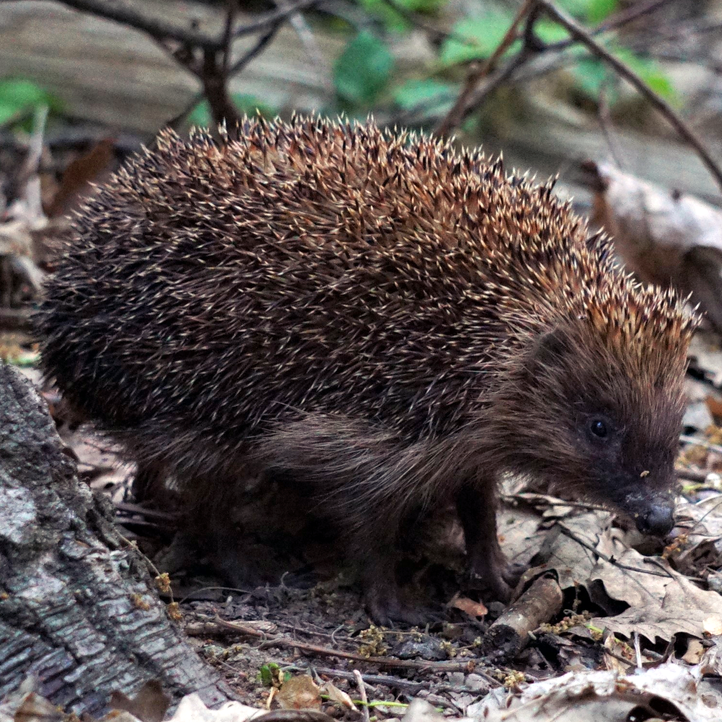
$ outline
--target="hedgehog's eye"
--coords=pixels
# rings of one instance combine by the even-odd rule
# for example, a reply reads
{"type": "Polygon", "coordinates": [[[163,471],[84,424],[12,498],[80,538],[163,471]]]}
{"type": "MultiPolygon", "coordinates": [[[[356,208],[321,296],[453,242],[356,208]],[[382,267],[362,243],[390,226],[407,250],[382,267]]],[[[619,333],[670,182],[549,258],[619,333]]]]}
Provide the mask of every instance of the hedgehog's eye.
{"type": "Polygon", "coordinates": [[[589,430],[591,434],[595,437],[599,439],[603,439],[607,437],[609,433],[609,429],[606,421],[600,418],[592,418],[589,423],[589,430]]]}

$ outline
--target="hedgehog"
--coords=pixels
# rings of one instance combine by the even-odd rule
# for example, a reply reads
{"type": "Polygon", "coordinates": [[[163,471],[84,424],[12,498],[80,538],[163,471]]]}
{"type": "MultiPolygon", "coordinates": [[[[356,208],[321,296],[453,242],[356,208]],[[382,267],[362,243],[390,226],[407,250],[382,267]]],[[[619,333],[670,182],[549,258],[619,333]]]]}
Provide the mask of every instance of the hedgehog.
{"type": "MultiPolygon", "coordinates": [[[[664,536],[674,527],[675,460],[683,411],[687,345],[699,319],[674,291],[642,286],[616,264],[607,238],[596,233],[545,185],[504,171],[502,162],[421,134],[380,129],[375,124],[295,116],[291,121],[246,119],[232,132],[193,131],[188,140],[168,131],[100,188],[74,220],[72,237],[36,316],[43,365],[73,409],[119,442],[138,466],[137,488],[152,486],[148,479],[172,479],[209,546],[231,552],[234,532],[223,519],[242,478],[283,478],[306,489],[318,512],[340,526],[348,556],[359,563],[367,611],[376,622],[419,621],[418,609],[403,602],[394,574],[394,550],[405,522],[446,503],[455,503],[464,532],[469,572],[491,596],[508,601],[515,575],[500,549],[495,520],[499,478],[508,473],[535,479],[629,516],[643,533],[664,536]]],[[[223,567],[232,578],[235,560],[223,567]]]]}

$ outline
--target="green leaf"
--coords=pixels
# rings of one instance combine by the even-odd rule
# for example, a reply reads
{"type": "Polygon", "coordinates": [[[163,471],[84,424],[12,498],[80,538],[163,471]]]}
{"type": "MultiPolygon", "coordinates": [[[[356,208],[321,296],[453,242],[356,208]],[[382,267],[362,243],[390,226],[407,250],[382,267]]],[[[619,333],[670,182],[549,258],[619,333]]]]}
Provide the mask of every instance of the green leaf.
{"type": "Polygon", "coordinates": [[[359,0],[359,4],[363,7],[366,12],[382,21],[388,30],[399,32],[403,31],[410,27],[410,23],[398,12],[391,6],[383,0],[359,0]]]}
{"type": "Polygon", "coordinates": [[[590,57],[579,60],[574,67],[572,71],[575,79],[575,84],[578,90],[588,97],[595,101],[598,100],[602,87],[609,77],[607,65],[602,61],[597,58],[590,57]]]}
{"type": "Polygon", "coordinates": [[[599,23],[617,9],[618,5],[618,0],[558,0],[558,5],[564,10],[578,19],[582,19],[591,24],[599,23]]]}
{"type": "Polygon", "coordinates": [[[651,59],[641,57],[629,49],[622,47],[616,47],[613,51],[614,55],[625,64],[634,72],[655,92],[664,98],[673,101],[676,97],[676,92],[670,78],[659,65],[657,62],[651,59]]]}
{"type": "MultiPolygon", "coordinates": [[[[491,10],[480,16],[463,20],[456,24],[453,29],[453,36],[445,41],[441,47],[440,58],[443,65],[451,65],[489,57],[499,45],[514,19],[513,13],[500,10],[491,10]],[[457,38],[459,36],[465,40],[460,42],[457,38]]],[[[518,50],[518,40],[511,46],[510,51],[518,50]]]]}
{"type": "Polygon", "coordinates": [[[255,116],[259,114],[265,117],[271,117],[275,115],[276,111],[272,106],[252,94],[234,93],[230,95],[234,104],[239,111],[249,116],[255,116]]]}
{"type": "Polygon", "coordinates": [[[209,106],[207,101],[204,100],[198,103],[187,117],[187,122],[190,126],[205,127],[210,127],[213,121],[209,106]]]}
{"type": "Polygon", "coordinates": [[[618,0],[589,0],[586,15],[587,22],[592,25],[600,23],[617,10],[618,6],[618,0]]]}
{"type": "MultiPolygon", "coordinates": [[[[276,114],[274,110],[270,105],[260,100],[255,96],[249,94],[235,93],[230,95],[233,102],[240,112],[249,116],[255,116],[260,113],[263,117],[270,117],[276,114]]],[[[188,116],[186,121],[190,126],[205,127],[209,127],[213,125],[213,118],[207,101],[204,100],[197,104],[188,116]]]]}
{"type": "Polygon", "coordinates": [[[41,105],[46,105],[52,110],[60,110],[60,103],[50,94],[41,87],[32,81],[23,79],[7,79],[0,82],[0,124],[7,123],[17,116],[31,111],[41,105]]]}
{"type": "MultiPolygon", "coordinates": [[[[674,101],[677,97],[672,81],[660,66],[653,60],[640,57],[629,49],[615,45],[609,48],[611,53],[631,69],[635,73],[655,92],[669,101],[674,101]]],[[[602,85],[611,77],[614,72],[608,65],[598,58],[585,58],[578,61],[573,71],[578,89],[593,100],[598,100],[602,85]]],[[[612,105],[618,98],[616,93],[609,98],[612,105]]]]}
{"type": "Polygon", "coordinates": [[[268,663],[261,666],[259,670],[259,677],[262,684],[268,687],[272,686],[275,680],[275,676],[279,673],[280,668],[277,663],[268,663]]]}
{"type": "Polygon", "coordinates": [[[536,37],[543,42],[550,44],[560,42],[566,40],[570,37],[568,31],[562,26],[548,19],[543,19],[535,23],[534,30],[536,37]]]}
{"type": "Polygon", "coordinates": [[[447,0],[397,0],[397,3],[410,11],[422,13],[436,13],[447,4],[447,0]]]}
{"type": "Polygon", "coordinates": [[[368,31],[362,31],[350,42],[334,66],[334,83],[338,96],[344,101],[352,105],[370,104],[375,100],[388,83],[394,63],[393,57],[384,42],[368,31]]]}
{"type": "MultiPolygon", "coordinates": [[[[388,30],[399,32],[408,29],[411,25],[408,20],[385,0],[358,0],[359,4],[371,15],[381,20],[388,30]]],[[[433,14],[438,12],[443,6],[447,4],[448,0],[395,0],[395,4],[404,9],[416,13],[433,14]]]]}
{"type": "Polygon", "coordinates": [[[417,79],[408,81],[395,89],[393,98],[396,104],[405,110],[411,110],[419,106],[426,105],[433,109],[441,105],[452,103],[458,91],[458,86],[454,84],[441,82],[433,79],[417,79]]]}

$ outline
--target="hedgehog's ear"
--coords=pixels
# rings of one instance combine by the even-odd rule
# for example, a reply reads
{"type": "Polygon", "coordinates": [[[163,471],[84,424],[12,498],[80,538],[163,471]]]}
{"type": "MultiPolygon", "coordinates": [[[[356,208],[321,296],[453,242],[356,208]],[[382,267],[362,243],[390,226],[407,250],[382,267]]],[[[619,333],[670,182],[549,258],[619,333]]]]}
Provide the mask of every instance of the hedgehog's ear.
{"type": "Polygon", "coordinates": [[[545,332],[535,340],[529,358],[529,370],[535,375],[541,368],[554,365],[558,366],[560,361],[564,358],[569,348],[569,341],[568,336],[564,329],[557,327],[545,332]]]}

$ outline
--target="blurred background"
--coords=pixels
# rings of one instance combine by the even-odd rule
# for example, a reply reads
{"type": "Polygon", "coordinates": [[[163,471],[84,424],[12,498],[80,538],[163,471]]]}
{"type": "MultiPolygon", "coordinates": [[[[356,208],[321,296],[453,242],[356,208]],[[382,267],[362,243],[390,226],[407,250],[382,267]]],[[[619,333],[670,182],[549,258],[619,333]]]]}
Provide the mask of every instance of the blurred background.
{"type": "Polygon", "coordinates": [[[457,144],[483,146],[490,156],[503,152],[506,167],[546,177],[558,175],[557,193],[572,199],[578,210],[615,236],[621,257],[642,280],[679,286],[705,308],[712,326],[722,329],[722,218],[718,210],[722,177],[722,0],[132,0],[0,0],[0,327],[27,329],[29,310],[52,263],[54,245],[67,229],[66,216],[77,208],[94,183],[102,182],[128,155],[151,143],[160,129],[169,126],[184,134],[193,124],[215,128],[219,122],[235,123],[244,113],[286,117],[297,111],[364,119],[371,113],[381,125],[402,126],[456,138],[457,144]]]}
{"type": "Polygon", "coordinates": [[[188,2],[179,0],[3,0],[0,4],[0,147],[5,154],[22,145],[39,107],[47,107],[44,168],[61,181],[65,152],[87,150],[101,139],[108,139],[114,156],[124,155],[168,124],[182,130],[193,124],[209,125],[220,112],[207,102],[213,85],[222,85],[236,111],[288,116],[293,110],[364,118],[371,112],[380,123],[438,130],[474,74],[482,76],[473,84],[461,116],[441,130],[455,133],[464,144],[483,145],[492,155],[502,150],[508,165],[549,176],[558,172],[582,202],[586,198],[577,173],[581,160],[611,160],[628,173],[711,200],[719,198],[719,187],[696,153],[657,109],[594,50],[574,36],[548,12],[548,6],[569,18],[673,109],[703,139],[711,154],[721,158],[722,124],[722,2],[715,0],[563,0],[539,5],[519,0],[305,0],[188,2]],[[515,40],[485,68],[520,13],[515,40]]]}

